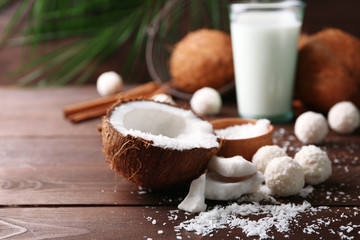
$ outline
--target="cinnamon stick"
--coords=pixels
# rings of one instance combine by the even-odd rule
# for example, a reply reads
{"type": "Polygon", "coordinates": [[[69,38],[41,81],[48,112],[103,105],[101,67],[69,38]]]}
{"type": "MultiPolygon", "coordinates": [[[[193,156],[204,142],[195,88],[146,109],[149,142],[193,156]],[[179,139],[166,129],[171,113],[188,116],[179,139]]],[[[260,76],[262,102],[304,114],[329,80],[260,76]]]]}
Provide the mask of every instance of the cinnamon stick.
{"type": "Polygon", "coordinates": [[[63,109],[64,114],[66,118],[73,122],[78,122],[92,118],[101,116],[106,114],[108,108],[118,101],[125,98],[140,98],[149,99],[154,95],[160,93],[167,93],[164,89],[155,82],[150,82],[138,86],[125,92],[122,92],[118,94],[106,97],[103,97],[71,105],[68,106],[63,109]]]}
{"type": "Polygon", "coordinates": [[[112,104],[116,102],[117,100],[117,94],[109,96],[95,99],[83,102],[82,102],[68,106],[63,109],[64,114],[66,117],[75,113],[83,111],[97,107],[101,106],[105,106],[104,107],[112,104]]]}
{"type": "Polygon", "coordinates": [[[109,104],[101,105],[96,107],[90,108],[83,111],[76,112],[69,115],[67,115],[67,119],[68,119],[73,122],[79,122],[88,119],[100,116],[105,115],[107,111],[107,109],[113,105],[113,103],[111,103],[109,104]]]}

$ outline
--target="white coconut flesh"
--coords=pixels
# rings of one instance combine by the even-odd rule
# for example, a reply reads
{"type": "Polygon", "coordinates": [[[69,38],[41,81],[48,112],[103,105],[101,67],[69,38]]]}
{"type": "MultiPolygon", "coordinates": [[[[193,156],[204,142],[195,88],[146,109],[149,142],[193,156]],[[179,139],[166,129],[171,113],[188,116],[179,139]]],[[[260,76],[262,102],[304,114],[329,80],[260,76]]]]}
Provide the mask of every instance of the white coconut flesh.
{"type": "Polygon", "coordinates": [[[217,137],[214,133],[211,124],[198,118],[192,111],[161,103],[150,101],[133,101],[123,104],[115,108],[111,114],[110,119],[110,124],[119,132],[124,135],[129,135],[151,141],[153,146],[164,148],[169,148],[179,150],[183,150],[197,148],[219,148],[219,143],[217,137]]]}

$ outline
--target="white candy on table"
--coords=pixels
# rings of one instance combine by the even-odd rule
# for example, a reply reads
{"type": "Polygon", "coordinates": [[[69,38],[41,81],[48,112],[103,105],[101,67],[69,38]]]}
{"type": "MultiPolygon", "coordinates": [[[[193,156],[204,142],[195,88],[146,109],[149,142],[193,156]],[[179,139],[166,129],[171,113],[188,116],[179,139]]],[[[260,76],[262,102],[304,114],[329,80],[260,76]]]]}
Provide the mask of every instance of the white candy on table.
{"type": "Polygon", "coordinates": [[[332,171],[332,163],[328,157],[326,153],[319,148],[313,145],[303,146],[299,152],[297,152],[294,158],[302,167],[304,173],[305,181],[308,184],[314,185],[323,182],[331,175],[332,171]]]}
{"type": "Polygon", "coordinates": [[[99,95],[103,96],[107,96],[120,92],[124,85],[122,77],[120,75],[113,71],[108,71],[110,72],[105,72],[103,73],[98,77],[96,85],[99,95]]]}
{"type": "Polygon", "coordinates": [[[300,115],[296,120],[294,130],[296,137],[302,142],[308,144],[314,144],[322,142],[328,133],[328,127],[327,122],[325,118],[322,114],[313,112],[311,110],[300,115]]]}
{"type": "Polygon", "coordinates": [[[305,183],[304,178],[304,174],[302,168],[299,163],[290,157],[286,156],[282,157],[275,158],[268,164],[264,174],[265,178],[265,182],[273,194],[280,196],[288,196],[298,194],[303,187],[305,183]]]}
{"type": "Polygon", "coordinates": [[[347,101],[343,101],[336,104],[329,110],[328,115],[328,121],[330,128],[339,133],[346,134],[351,133],[355,130],[360,126],[360,113],[358,108],[351,102],[347,101]]]}
{"type": "Polygon", "coordinates": [[[252,161],[260,172],[264,173],[267,166],[270,161],[275,158],[287,156],[287,154],[285,150],[276,145],[268,145],[260,148],[257,151],[253,156],[252,161]]]}
{"type": "Polygon", "coordinates": [[[170,95],[162,93],[158,94],[156,94],[150,98],[154,101],[155,101],[169,104],[174,105],[176,104],[172,97],[170,95]]]}
{"type": "Polygon", "coordinates": [[[220,95],[218,91],[212,88],[208,87],[204,87],[196,91],[193,95],[190,101],[190,103],[192,110],[196,113],[201,116],[211,115],[215,115],[219,113],[222,106],[222,100],[220,95]]]}

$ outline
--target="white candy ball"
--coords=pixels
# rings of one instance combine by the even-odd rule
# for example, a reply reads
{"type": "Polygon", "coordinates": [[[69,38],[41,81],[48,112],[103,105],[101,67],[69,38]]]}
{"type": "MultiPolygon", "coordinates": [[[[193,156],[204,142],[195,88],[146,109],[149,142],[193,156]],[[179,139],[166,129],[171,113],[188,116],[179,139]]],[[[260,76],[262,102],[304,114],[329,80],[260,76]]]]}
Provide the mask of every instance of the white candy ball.
{"type": "Polygon", "coordinates": [[[287,156],[286,151],[278,146],[276,145],[266,145],[268,146],[264,146],[257,150],[257,151],[253,156],[252,161],[260,172],[264,173],[267,166],[270,161],[275,158],[287,156]]]}
{"type": "Polygon", "coordinates": [[[328,117],[328,121],[330,128],[339,133],[348,134],[346,133],[351,133],[360,126],[360,113],[358,108],[352,103],[347,101],[343,101],[336,104],[329,110],[328,117]]]}
{"type": "Polygon", "coordinates": [[[265,178],[265,182],[273,194],[280,196],[288,196],[298,194],[303,187],[305,183],[304,178],[304,174],[301,166],[294,160],[290,157],[286,156],[288,157],[283,157],[275,158],[268,164],[264,174],[265,178]]]}
{"type": "Polygon", "coordinates": [[[300,141],[307,144],[314,144],[322,142],[328,133],[328,127],[327,122],[325,118],[322,114],[309,111],[302,114],[296,119],[295,126],[295,134],[300,141]]]}
{"type": "Polygon", "coordinates": [[[176,104],[172,98],[172,97],[166,94],[162,94],[164,93],[160,94],[157,94],[151,97],[153,98],[150,98],[154,101],[165,103],[172,104],[170,105],[174,105],[176,104]]]}
{"type": "Polygon", "coordinates": [[[100,75],[97,80],[97,90],[100,96],[107,96],[120,92],[123,86],[123,80],[121,76],[115,72],[113,71],[108,71],[110,72],[105,72],[100,75]]]}
{"type": "Polygon", "coordinates": [[[212,88],[208,87],[204,87],[196,91],[193,95],[190,101],[190,103],[192,110],[196,113],[201,116],[210,115],[215,115],[219,113],[222,106],[222,100],[220,95],[219,92],[212,88]]]}
{"type": "Polygon", "coordinates": [[[332,173],[332,163],[328,157],[326,153],[319,148],[313,145],[303,146],[299,152],[295,155],[294,159],[302,166],[304,173],[305,179],[305,183],[313,185],[318,184],[325,181],[332,173]]]}

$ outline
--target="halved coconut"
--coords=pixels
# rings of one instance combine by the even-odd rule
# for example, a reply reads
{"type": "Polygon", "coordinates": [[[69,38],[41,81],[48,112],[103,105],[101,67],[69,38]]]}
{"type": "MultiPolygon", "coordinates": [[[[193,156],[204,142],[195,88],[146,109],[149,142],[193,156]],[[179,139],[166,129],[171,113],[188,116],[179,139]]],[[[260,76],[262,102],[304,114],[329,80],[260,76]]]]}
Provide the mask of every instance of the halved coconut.
{"type": "Polygon", "coordinates": [[[147,188],[165,188],[174,185],[185,184],[198,177],[203,173],[210,158],[218,152],[219,146],[219,140],[214,133],[211,124],[198,118],[192,111],[162,103],[144,100],[129,100],[121,103],[111,108],[103,119],[102,137],[103,145],[103,150],[112,168],[120,173],[126,178],[139,186],[147,188]]]}

